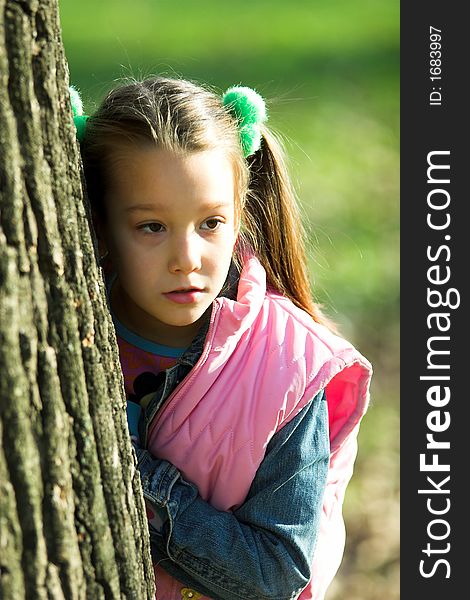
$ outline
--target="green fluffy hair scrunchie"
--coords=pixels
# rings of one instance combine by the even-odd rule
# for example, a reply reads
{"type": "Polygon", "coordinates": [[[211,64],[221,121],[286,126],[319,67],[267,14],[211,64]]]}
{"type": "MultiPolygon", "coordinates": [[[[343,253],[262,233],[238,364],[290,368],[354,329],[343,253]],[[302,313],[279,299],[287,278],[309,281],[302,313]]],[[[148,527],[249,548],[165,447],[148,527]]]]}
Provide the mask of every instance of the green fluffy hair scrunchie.
{"type": "Polygon", "coordinates": [[[223,94],[223,103],[238,121],[239,132],[243,153],[245,158],[251,155],[259,149],[261,144],[261,124],[265,122],[267,118],[266,106],[263,98],[254,90],[248,87],[240,86],[232,86],[223,94]]]}
{"type": "Polygon", "coordinates": [[[88,116],[83,114],[83,106],[81,98],[79,93],[77,89],[73,86],[69,86],[69,90],[72,109],[76,131],[76,136],[79,141],[82,141],[85,131],[86,123],[88,116]]]}

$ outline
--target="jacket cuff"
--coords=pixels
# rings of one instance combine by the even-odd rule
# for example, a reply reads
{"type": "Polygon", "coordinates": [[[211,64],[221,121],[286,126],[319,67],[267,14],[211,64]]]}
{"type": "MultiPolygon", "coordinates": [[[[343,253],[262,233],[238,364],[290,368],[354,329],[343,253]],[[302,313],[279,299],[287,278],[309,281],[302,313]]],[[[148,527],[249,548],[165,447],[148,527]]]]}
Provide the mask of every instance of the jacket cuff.
{"type": "Polygon", "coordinates": [[[173,486],[180,476],[179,471],[170,463],[166,461],[153,458],[151,454],[146,450],[135,444],[134,444],[137,460],[137,465],[140,475],[143,494],[145,501],[150,534],[153,530],[160,534],[163,533],[163,528],[170,518],[170,513],[168,504],[173,486]]]}
{"type": "Polygon", "coordinates": [[[136,447],[137,465],[140,475],[143,493],[145,497],[151,501],[155,506],[162,507],[166,507],[169,501],[173,486],[180,476],[180,474],[176,467],[167,461],[153,458],[147,450],[136,447]]]}

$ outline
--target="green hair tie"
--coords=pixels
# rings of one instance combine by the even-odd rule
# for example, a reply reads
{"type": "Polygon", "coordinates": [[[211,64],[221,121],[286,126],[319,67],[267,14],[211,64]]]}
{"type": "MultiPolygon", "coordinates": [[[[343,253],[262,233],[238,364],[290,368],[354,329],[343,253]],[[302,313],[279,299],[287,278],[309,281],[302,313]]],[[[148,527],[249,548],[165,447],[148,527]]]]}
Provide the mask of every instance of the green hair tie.
{"type": "MultiPolygon", "coordinates": [[[[243,154],[246,158],[251,155],[259,149],[261,144],[261,124],[266,121],[267,117],[265,103],[262,97],[254,90],[248,87],[238,86],[233,86],[226,91],[223,96],[223,103],[238,121],[238,125],[243,154]]],[[[78,90],[73,86],[69,86],[69,90],[77,138],[80,143],[83,139],[87,121],[89,116],[83,114],[83,104],[78,90]]]]}
{"type": "Polygon", "coordinates": [[[245,158],[256,152],[261,147],[261,124],[267,120],[266,106],[263,98],[254,90],[248,87],[239,86],[235,86],[230,88],[223,94],[223,103],[237,120],[243,153],[245,158]]]}
{"type": "Polygon", "coordinates": [[[83,115],[83,106],[81,98],[79,93],[77,89],[73,86],[69,86],[70,99],[71,101],[73,116],[76,129],[76,137],[80,143],[83,139],[84,134],[86,126],[86,122],[89,117],[87,115],[83,115]]]}

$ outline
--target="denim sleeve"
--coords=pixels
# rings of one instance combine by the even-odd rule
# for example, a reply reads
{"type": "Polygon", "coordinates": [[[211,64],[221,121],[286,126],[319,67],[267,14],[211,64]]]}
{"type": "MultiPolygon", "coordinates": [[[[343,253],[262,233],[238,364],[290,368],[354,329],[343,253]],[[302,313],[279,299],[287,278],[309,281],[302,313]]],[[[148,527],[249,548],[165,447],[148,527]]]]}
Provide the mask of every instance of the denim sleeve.
{"type": "Polygon", "coordinates": [[[136,448],[144,496],[147,502],[164,515],[164,524],[159,532],[150,526],[151,545],[154,560],[171,575],[186,585],[214,599],[233,600],[280,600],[296,598],[309,581],[329,463],[329,436],[326,398],[323,390],[291,421],[273,436],[243,504],[232,513],[217,510],[199,497],[197,487],[184,480],[176,467],[166,461],[153,458],[147,450],[136,448]]]}

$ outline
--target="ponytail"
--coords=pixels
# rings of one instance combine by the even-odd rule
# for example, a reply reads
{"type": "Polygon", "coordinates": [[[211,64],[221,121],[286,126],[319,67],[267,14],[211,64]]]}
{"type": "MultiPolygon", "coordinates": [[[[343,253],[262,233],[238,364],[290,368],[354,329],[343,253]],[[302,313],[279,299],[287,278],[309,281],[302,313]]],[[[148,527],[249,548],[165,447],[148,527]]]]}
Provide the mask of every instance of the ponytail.
{"type": "Polygon", "coordinates": [[[243,226],[242,237],[255,252],[266,272],[268,282],[276,291],[286,296],[296,305],[309,313],[316,322],[321,323],[334,330],[334,326],[322,313],[319,305],[313,301],[308,274],[305,247],[305,231],[302,224],[295,195],[289,178],[280,144],[267,129],[263,127],[261,148],[247,159],[250,172],[250,182],[243,213],[243,226]]]}

